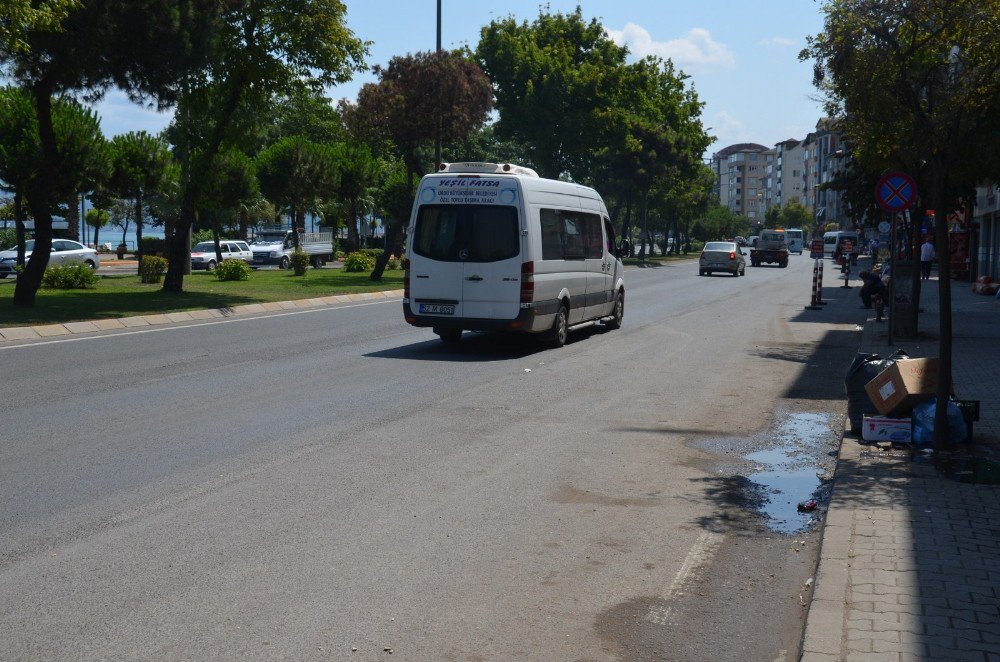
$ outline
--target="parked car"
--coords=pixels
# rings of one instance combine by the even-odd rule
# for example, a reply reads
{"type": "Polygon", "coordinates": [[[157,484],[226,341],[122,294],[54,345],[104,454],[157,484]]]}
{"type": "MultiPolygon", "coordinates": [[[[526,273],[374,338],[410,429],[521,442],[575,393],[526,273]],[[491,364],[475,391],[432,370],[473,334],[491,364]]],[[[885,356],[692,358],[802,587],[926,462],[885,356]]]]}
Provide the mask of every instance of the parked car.
{"type": "Polygon", "coordinates": [[[699,275],[710,275],[715,271],[725,271],[735,276],[745,275],[746,262],[745,257],[746,253],[734,242],[707,242],[699,259],[699,275]]]}
{"type": "MultiPolygon", "coordinates": [[[[192,249],[191,258],[192,269],[212,271],[217,265],[218,259],[213,241],[200,242],[192,249]]],[[[253,254],[246,242],[239,240],[221,240],[219,245],[223,260],[228,259],[240,259],[250,264],[253,260],[253,254]]]]}
{"type": "MultiPolygon", "coordinates": [[[[94,271],[100,267],[100,259],[96,250],[87,247],[76,241],[61,239],[53,239],[48,267],[73,263],[84,264],[94,271]]],[[[17,251],[15,246],[14,248],[0,252],[0,279],[6,278],[10,274],[16,274],[17,251]]],[[[25,244],[25,261],[27,265],[34,247],[35,240],[28,240],[25,244]]]]}

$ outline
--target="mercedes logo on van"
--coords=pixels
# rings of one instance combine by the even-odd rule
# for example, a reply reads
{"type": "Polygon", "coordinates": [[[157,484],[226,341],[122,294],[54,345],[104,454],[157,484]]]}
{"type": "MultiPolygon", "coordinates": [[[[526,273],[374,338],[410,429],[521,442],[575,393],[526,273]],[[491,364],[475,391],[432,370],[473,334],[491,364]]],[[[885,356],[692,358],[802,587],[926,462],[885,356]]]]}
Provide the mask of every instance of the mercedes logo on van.
{"type": "Polygon", "coordinates": [[[459,259],[464,261],[468,259],[469,257],[469,250],[464,248],[459,251],[458,255],[459,259]]]}

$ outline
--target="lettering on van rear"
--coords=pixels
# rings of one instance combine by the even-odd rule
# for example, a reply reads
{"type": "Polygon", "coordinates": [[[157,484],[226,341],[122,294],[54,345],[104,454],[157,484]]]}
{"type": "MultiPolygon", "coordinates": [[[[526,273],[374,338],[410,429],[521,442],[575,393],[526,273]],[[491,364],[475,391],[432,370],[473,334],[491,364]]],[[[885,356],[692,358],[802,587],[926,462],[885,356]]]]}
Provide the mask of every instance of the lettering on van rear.
{"type": "Polygon", "coordinates": [[[516,188],[508,184],[506,188],[501,188],[502,180],[494,179],[470,178],[449,178],[434,181],[435,186],[427,186],[420,192],[420,202],[426,204],[436,203],[447,204],[514,204],[517,198],[516,188]]]}

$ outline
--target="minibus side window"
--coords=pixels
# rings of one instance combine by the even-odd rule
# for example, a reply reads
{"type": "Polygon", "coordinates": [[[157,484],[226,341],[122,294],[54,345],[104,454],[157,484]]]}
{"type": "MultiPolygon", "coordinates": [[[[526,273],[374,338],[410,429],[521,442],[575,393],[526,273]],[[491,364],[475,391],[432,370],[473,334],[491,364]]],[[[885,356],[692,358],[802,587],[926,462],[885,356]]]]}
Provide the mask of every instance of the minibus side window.
{"type": "Polygon", "coordinates": [[[602,247],[601,216],[565,210],[544,209],[540,209],[540,220],[542,244],[542,260],[602,258],[602,247]]]}

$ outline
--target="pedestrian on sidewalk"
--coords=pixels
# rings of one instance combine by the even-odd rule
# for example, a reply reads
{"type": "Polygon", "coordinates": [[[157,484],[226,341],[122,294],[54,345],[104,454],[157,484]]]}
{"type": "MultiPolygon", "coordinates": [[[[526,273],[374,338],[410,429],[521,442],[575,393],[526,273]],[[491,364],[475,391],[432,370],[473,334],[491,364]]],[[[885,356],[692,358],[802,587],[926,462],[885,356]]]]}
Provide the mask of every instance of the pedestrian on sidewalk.
{"type": "Polygon", "coordinates": [[[863,271],[858,275],[862,281],[862,286],[859,292],[861,298],[865,309],[872,309],[872,297],[876,295],[881,297],[884,302],[888,299],[888,291],[883,281],[879,276],[868,271],[863,271]]]}
{"type": "Polygon", "coordinates": [[[920,254],[921,278],[927,281],[930,277],[931,268],[935,255],[935,249],[929,235],[925,238],[925,242],[921,245],[920,254]]]}

